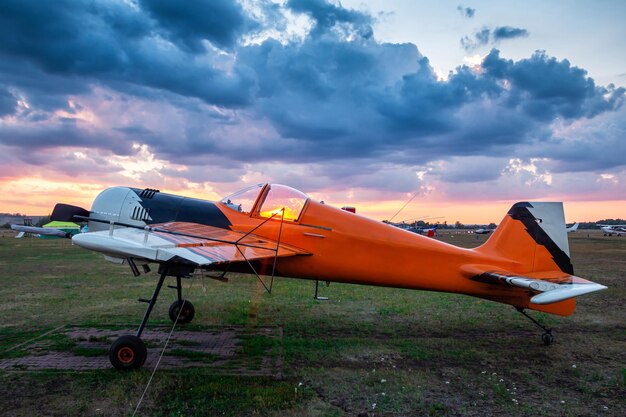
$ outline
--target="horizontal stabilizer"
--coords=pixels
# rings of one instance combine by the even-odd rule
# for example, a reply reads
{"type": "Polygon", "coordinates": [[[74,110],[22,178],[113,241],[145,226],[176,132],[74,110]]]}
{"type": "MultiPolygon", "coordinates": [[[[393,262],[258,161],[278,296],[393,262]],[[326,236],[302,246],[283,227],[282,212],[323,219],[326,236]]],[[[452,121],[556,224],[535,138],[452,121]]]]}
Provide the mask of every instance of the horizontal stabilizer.
{"type": "Polygon", "coordinates": [[[487,272],[472,278],[477,281],[495,284],[503,284],[526,289],[538,293],[531,297],[530,301],[535,304],[542,305],[555,303],[586,294],[606,289],[608,287],[571,275],[564,275],[559,271],[555,271],[552,277],[548,277],[551,273],[540,273],[541,277],[522,276],[514,275],[507,275],[491,272],[487,272]]]}

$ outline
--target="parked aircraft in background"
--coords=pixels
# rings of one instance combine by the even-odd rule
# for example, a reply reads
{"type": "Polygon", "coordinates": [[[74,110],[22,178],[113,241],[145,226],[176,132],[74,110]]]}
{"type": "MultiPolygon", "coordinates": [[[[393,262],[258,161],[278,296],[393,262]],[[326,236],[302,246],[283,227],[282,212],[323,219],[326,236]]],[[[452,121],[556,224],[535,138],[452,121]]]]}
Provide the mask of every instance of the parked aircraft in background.
{"type": "Polygon", "coordinates": [[[491,229],[481,228],[477,228],[479,229],[475,229],[474,232],[476,234],[488,234],[494,231],[491,229]]]}
{"type": "Polygon", "coordinates": [[[429,237],[433,237],[437,235],[438,224],[436,224],[432,227],[428,228],[423,226],[418,226],[417,224],[419,220],[432,220],[442,218],[442,216],[423,216],[404,220],[400,222],[394,222],[387,220],[385,220],[382,222],[396,227],[405,230],[419,234],[425,234],[429,237]]]}
{"type": "Polygon", "coordinates": [[[576,232],[578,228],[579,224],[580,223],[576,222],[571,227],[567,227],[566,229],[567,233],[569,233],[576,232]]]}
{"type": "Polygon", "coordinates": [[[414,229],[414,232],[421,235],[425,235],[428,237],[432,237],[437,236],[438,224],[435,224],[434,226],[430,228],[426,228],[420,227],[416,229],[414,229]]]}
{"type": "Polygon", "coordinates": [[[597,224],[596,226],[600,227],[604,234],[604,236],[613,236],[613,233],[614,234],[619,237],[620,237],[624,234],[626,234],[626,225],[615,225],[597,224]]]}
{"type": "Polygon", "coordinates": [[[515,203],[496,230],[483,245],[474,249],[466,249],[431,239],[315,201],[299,191],[283,185],[265,184],[247,188],[217,202],[213,202],[162,193],[157,190],[120,187],[107,189],[97,196],[90,210],[58,203],[52,215],[52,220],[89,222],[88,232],[74,235],[71,240],[77,246],[103,253],[108,261],[128,264],[135,276],[151,271],[149,264],[157,264],[159,277],[152,296],[144,301],[148,306],[136,333],[119,337],[111,346],[108,357],[116,369],[138,369],[145,363],[147,352],[141,336],[166,278],[174,277],[177,297],[170,307],[169,316],[174,323],[189,323],[196,313],[191,302],[183,298],[182,278],[190,278],[197,269],[220,273],[214,277],[223,281],[228,271],[253,273],[270,293],[275,276],[465,294],[511,305],[544,330],[542,341],[548,346],[554,339],[551,331],[524,312],[528,309],[566,316],[573,314],[576,305],[575,297],[607,288],[573,275],[562,207],[562,203],[515,203]]]}
{"type": "Polygon", "coordinates": [[[15,225],[11,225],[11,229],[20,232],[15,238],[21,238],[27,233],[38,235],[50,236],[61,237],[65,237],[70,238],[73,233],[68,233],[58,229],[53,229],[34,226],[15,225]]]}

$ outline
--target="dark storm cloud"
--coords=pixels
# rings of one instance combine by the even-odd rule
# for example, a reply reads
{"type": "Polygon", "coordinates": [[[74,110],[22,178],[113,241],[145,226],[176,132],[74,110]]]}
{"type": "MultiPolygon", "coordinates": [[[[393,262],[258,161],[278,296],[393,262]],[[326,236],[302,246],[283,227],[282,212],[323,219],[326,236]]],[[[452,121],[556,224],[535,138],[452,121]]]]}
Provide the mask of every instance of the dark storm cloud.
{"type": "Polygon", "coordinates": [[[354,33],[364,38],[370,38],[373,34],[371,25],[373,20],[370,15],[357,11],[344,8],[339,5],[332,4],[325,0],[288,0],[287,7],[296,12],[305,13],[315,21],[316,25],[311,35],[318,35],[324,33],[333,28],[342,24],[348,24],[354,33]]]}
{"type": "Polygon", "coordinates": [[[472,37],[464,36],[460,41],[461,46],[467,51],[471,51],[487,44],[496,44],[503,40],[505,40],[529,36],[529,32],[525,29],[521,28],[516,28],[508,26],[503,26],[501,27],[497,27],[492,30],[490,28],[484,27],[480,30],[474,33],[472,37]]]}
{"type": "Polygon", "coordinates": [[[27,111],[21,116],[29,118],[37,115],[41,116],[50,111],[57,109],[68,109],[68,95],[85,94],[92,89],[82,80],[66,76],[47,73],[32,63],[0,59],[0,76],[5,85],[13,87],[20,96],[31,106],[32,110],[27,111]]]}
{"type": "Polygon", "coordinates": [[[379,157],[389,158],[400,163],[409,163],[416,158],[432,160],[447,155],[479,155],[488,152],[494,155],[506,155],[520,145],[531,145],[535,142],[549,140],[550,134],[549,123],[559,118],[573,120],[582,117],[590,117],[619,108],[623,100],[624,90],[620,88],[598,87],[585,71],[571,65],[567,60],[559,61],[542,53],[536,53],[531,58],[515,62],[500,58],[498,50],[493,50],[486,59],[480,72],[461,66],[444,81],[438,80],[428,61],[415,47],[371,42],[346,42],[338,38],[310,38],[301,43],[284,45],[272,40],[243,49],[240,55],[240,64],[253,67],[258,75],[258,94],[254,109],[269,119],[283,138],[292,138],[297,146],[255,149],[256,158],[263,161],[281,154],[285,161],[304,162],[322,158],[379,157]]]}
{"type": "Polygon", "coordinates": [[[116,70],[127,57],[123,47],[124,42],[132,41],[148,33],[150,26],[145,17],[130,8],[118,4],[101,1],[91,2],[76,2],[69,0],[61,0],[53,2],[42,2],[30,0],[8,0],[0,3],[0,29],[3,41],[1,48],[2,53],[36,63],[49,72],[58,73],[103,73],[116,70]]]}
{"type": "Polygon", "coordinates": [[[140,6],[150,14],[161,26],[166,32],[172,41],[187,48],[196,53],[204,52],[205,48],[202,42],[206,40],[221,48],[232,48],[236,43],[239,37],[257,25],[245,15],[240,5],[232,0],[211,0],[191,1],[169,0],[139,0],[140,6]]]}
{"type": "MultiPolygon", "coordinates": [[[[238,106],[246,103],[249,99],[251,84],[247,75],[234,71],[230,73],[218,68],[219,63],[200,62],[185,50],[170,46],[159,40],[159,34],[167,38],[176,24],[183,27],[185,18],[191,19],[190,26],[199,24],[187,13],[165,22],[153,20],[143,10],[134,8],[122,2],[99,0],[91,2],[76,2],[68,0],[53,2],[42,2],[31,0],[9,0],[0,2],[0,57],[20,60],[25,65],[32,64],[47,73],[70,77],[85,77],[87,82],[102,83],[116,88],[125,83],[145,88],[156,88],[182,95],[197,97],[210,103],[228,106],[238,106]],[[159,24],[168,24],[165,28],[159,24]]],[[[213,6],[203,6],[200,11],[213,10],[214,14],[221,12],[225,13],[224,20],[232,23],[234,10],[220,1],[213,6]]],[[[181,29],[175,34],[185,45],[190,46],[208,34],[204,31],[193,38],[181,29]]],[[[234,36],[233,28],[226,28],[222,39],[216,35],[208,40],[225,42],[234,36]]]]}
{"type": "Polygon", "coordinates": [[[559,61],[555,58],[547,56],[543,51],[536,52],[531,58],[521,60],[516,62],[500,58],[499,51],[494,49],[485,59],[482,65],[486,72],[486,76],[510,82],[511,88],[507,98],[507,106],[518,109],[536,120],[548,121],[560,116],[567,119],[585,117],[590,118],[607,111],[613,111],[620,107],[624,100],[625,89],[612,86],[604,87],[596,86],[594,80],[587,76],[587,71],[571,65],[567,59],[559,61]]]}
{"type": "Polygon", "coordinates": [[[15,150],[22,149],[25,159],[30,154],[40,150],[68,147],[99,148],[106,144],[105,148],[116,154],[123,155],[133,154],[132,143],[122,136],[105,131],[99,131],[95,132],[80,128],[74,119],[60,119],[55,125],[39,126],[5,126],[0,129],[0,144],[11,147],[15,150]]]}
{"type": "MultiPolygon", "coordinates": [[[[626,108],[622,107],[619,111],[603,113],[597,117],[593,124],[583,125],[575,130],[575,135],[558,133],[550,140],[542,143],[542,151],[554,159],[550,165],[550,171],[557,173],[565,173],[591,171],[607,172],[620,167],[625,167],[623,156],[626,152],[626,108]]],[[[534,157],[530,148],[523,157],[534,157]]]]}
{"type": "Polygon", "coordinates": [[[469,7],[464,7],[460,5],[456,7],[458,8],[457,9],[462,16],[468,18],[472,18],[475,16],[476,10],[476,9],[469,7]]]}

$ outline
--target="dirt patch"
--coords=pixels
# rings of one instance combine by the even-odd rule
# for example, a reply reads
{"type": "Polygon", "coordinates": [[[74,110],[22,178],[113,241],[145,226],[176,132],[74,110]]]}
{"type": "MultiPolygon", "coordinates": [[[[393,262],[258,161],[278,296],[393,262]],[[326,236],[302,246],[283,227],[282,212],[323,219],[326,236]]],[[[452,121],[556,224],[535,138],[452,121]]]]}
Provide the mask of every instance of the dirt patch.
{"type": "MultiPolygon", "coordinates": [[[[179,330],[174,332],[160,361],[159,369],[171,369],[195,367],[208,367],[229,375],[252,375],[282,377],[282,329],[277,327],[253,328],[231,326],[227,327],[215,327],[198,330],[179,330]],[[250,350],[248,340],[263,341],[259,349],[250,350]]],[[[112,368],[108,357],[109,345],[120,336],[134,333],[134,329],[87,328],[75,326],[70,326],[48,334],[27,345],[11,350],[19,356],[0,360],[0,369],[9,371],[63,370],[78,371],[112,368]]],[[[155,366],[161,354],[170,331],[170,327],[162,326],[143,331],[142,339],[147,346],[148,357],[143,367],[149,369],[155,366]]]]}

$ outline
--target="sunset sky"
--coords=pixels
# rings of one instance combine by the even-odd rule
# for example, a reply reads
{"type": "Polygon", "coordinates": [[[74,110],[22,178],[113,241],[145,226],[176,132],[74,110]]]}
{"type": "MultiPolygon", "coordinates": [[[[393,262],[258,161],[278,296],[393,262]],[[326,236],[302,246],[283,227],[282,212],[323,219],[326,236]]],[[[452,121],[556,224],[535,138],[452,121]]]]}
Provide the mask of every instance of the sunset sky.
{"type": "Polygon", "coordinates": [[[424,216],[443,216],[440,221],[471,223],[498,222],[514,202],[525,200],[564,201],[567,221],[592,221],[604,218],[626,218],[626,24],[626,2],[616,1],[427,1],[229,0],[184,1],[176,0],[2,0],[0,10],[0,211],[47,215],[57,201],[88,207],[99,191],[114,184],[147,187],[199,198],[217,199],[257,182],[276,182],[292,186],[327,204],[356,206],[359,213],[378,219],[387,219],[417,192],[416,196],[395,220],[424,216]]]}

